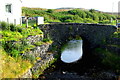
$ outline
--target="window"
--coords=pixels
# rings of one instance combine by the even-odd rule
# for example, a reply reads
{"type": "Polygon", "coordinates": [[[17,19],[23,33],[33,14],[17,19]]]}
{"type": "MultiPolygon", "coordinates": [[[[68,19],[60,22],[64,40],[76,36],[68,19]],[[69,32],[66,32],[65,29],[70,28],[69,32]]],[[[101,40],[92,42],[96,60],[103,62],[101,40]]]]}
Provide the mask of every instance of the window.
{"type": "Polygon", "coordinates": [[[7,13],[11,13],[11,4],[9,4],[5,6],[6,10],[7,13]]]}

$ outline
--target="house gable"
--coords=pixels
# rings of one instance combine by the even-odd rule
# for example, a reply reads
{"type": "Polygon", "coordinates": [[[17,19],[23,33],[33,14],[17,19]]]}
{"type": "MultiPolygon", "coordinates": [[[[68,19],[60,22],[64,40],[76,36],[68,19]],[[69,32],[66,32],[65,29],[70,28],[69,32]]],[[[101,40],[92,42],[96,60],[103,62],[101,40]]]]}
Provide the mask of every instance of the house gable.
{"type": "Polygon", "coordinates": [[[22,11],[21,9],[22,5],[22,1],[20,0],[1,0],[0,3],[2,3],[0,6],[0,13],[1,11],[0,16],[0,21],[3,21],[15,24],[20,24],[20,20],[22,11]]]}

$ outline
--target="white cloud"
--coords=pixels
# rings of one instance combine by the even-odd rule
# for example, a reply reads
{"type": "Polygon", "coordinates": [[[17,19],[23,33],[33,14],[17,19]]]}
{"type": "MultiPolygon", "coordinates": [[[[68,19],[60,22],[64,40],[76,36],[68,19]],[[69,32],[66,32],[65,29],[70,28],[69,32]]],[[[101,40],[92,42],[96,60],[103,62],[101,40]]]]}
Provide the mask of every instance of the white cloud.
{"type": "Polygon", "coordinates": [[[91,8],[102,11],[108,12],[112,12],[112,5],[114,2],[113,11],[116,12],[118,11],[118,1],[120,0],[24,0],[23,3],[24,6],[33,7],[47,8],[52,9],[53,8],[68,7],[82,8],[91,9],[91,8]]]}

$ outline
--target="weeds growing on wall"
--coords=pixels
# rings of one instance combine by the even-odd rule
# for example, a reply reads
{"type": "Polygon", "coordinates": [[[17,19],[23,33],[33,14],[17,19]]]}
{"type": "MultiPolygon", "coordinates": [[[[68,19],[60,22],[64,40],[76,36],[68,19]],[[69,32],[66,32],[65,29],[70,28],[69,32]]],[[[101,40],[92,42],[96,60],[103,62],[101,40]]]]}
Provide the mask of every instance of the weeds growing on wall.
{"type": "Polygon", "coordinates": [[[96,48],[95,51],[96,51],[96,55],[102,56],[100,57],[101,59],[102,66],[103,64],[105,68],[114,70],[115,72],[120,73],[120,63],[119,65],[120,61],[120,58],[117,54],[113,53],[106,49],[100,48],[96,48]]]}

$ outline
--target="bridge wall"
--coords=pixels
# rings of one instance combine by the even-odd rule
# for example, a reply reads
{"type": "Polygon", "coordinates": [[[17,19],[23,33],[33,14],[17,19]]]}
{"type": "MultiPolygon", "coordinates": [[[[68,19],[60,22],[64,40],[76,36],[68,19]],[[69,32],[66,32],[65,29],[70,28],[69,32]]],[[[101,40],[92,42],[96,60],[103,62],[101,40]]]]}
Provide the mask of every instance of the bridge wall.
{"type": "Polygon", "coordinates": [[[110,35],[114,33],[116,30],[115,26],[107,25],[93,24],[89,24],[73,23],[58,23],[54,24],[51,24],[39,25],[39,27],[44,33],[44,37],[46,38],[50,38],[55,42],[52,44],[59,46],[67,42],[72,36],[73,40],[76,36],[81,36],[84,42],[89,44],[90,45],[89,47],[93,48],[99,46],[107,39],[109,39],[110,35]]]}

